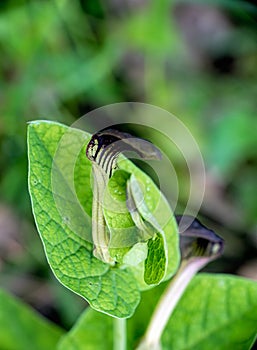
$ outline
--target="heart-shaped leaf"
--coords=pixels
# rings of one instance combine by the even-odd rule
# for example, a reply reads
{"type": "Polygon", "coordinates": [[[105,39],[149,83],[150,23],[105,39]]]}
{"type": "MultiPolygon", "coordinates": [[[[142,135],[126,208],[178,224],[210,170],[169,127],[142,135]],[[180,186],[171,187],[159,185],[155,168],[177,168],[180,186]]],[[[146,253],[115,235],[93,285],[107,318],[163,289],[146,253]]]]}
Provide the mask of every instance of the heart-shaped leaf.
{"type": "MultiPolygon", "coordinates": [[[[93,250],[95,245],[92,236],[92,194],[91,177],[92,163],[86,156],[86,150],[92,135],[77,129],[69,128],[58,123],[43,121],[29,123],[28,132],[29,178],[29,188],[34,216],[39,233],[44,245],[47,258],[52,270],[61,283],[86,299],[93,308],[116,317],[128,317],[132,315],[140,299],[139,288],[146,288],[143,281],[144,267],[145,246],[138,245],[131,255],[136,254],[138,261],[143,261],[137,266],[128,263],[129,254],[126,259],[126,266],[114,265],[110,266],[94,256],[93,250]]],[[[118,187],[112,190],[119,193],[118,175],[122,173],[121,197],[126,198],[126,176],[134,175],[138,182],[143,185],[144,193],[145,207],[149,208],[149,215],[144,212],[151,224],[150,216],[154,217],[164,232],[162,241],[167,240],[167,260],[161,269],[161,273],[151,272],[150,283],[157,283],[164,275],[166,266],[166,279],[173,275],[177,268],[179,261],[178,237],[176,221],[167,202],[151,179],[126,158],[122,156],[119,161],[119,170],[115,172],[109,183],[108,189],[113,184],[118,187]]],[[[111,233],[110,252],[117,260],[122,259],[129,249],[139,242],[137,238],[138,230],[129,213],[124,200],[123,207],[125,215],[121,217],[118,212],[105,211],[105,219],[111,233]],[[119,229],[128,228],[132,229],[123,237],[118,233],[119,229]],[[126,238],[134,243],[127,249],[126,244],[126,238]],[[112,229],[116,230],[115,235],[112,229]]],[[[158,240],[158,249],[154,253],[155,245],[150,245],[151,256],[156,258],[160,251],[160,240],[158,240]]],[[[148,259],[146,271],[150,271],[152,259],[148,259]]]]}
{"type": "Polygon", "coordinates": [[[90,180],[91,162],[85,158],[85,151],[90,135],[79,130],[70,128],[57,123],[42,121],[29,123],[28,132],[29,176],[29,188],[34,216],[39,233],[44,245],[48,261],[55,275],[61,283],[87,300],[94,309],[119,317],[128,317],[132,315],[139,301],[140,296],[137,284],[132,272],[128,269],[121,270],[104,263],[93,256],[93,247],[91,233],[91,217],[87,214],[91,212],[92,194],[90,180]]]}

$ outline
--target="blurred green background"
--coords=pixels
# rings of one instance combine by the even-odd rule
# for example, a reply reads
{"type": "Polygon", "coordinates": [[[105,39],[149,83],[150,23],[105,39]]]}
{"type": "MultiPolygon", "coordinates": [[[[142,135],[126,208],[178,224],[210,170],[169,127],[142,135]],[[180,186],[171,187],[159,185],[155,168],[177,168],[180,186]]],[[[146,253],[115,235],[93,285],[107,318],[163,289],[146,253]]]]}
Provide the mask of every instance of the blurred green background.
{"type": "MultiPolygon", "coordinates": [[[[205,162],[207,173],[206,196],[199,214],[200,219],[226,239],[226,248],[223,258],[207,267],[209,271],[232,273],[257,279],[257,50],[257,6],[249,1],[223,0],[196,1],[148,0],[91,0],[21,1],[1,0],[0,5],[0,253],[0,280],[1,286],[17,295],[48,317],[66,328],[70,327],[87,303],[58,284],[50,271],[32,217],[27,187],[26,123],[31,120],[46,119],[57,121],[70,125],[87,112],[106,104],[127,101],[145,102],[161,107],[176,115],[185,123],[198,142],[205,162]]],[[[181,186],[186,182],[182,167],[178,164],[181,186]]],[[[180,199],[183,208],[183,192],[180,199]]]]}

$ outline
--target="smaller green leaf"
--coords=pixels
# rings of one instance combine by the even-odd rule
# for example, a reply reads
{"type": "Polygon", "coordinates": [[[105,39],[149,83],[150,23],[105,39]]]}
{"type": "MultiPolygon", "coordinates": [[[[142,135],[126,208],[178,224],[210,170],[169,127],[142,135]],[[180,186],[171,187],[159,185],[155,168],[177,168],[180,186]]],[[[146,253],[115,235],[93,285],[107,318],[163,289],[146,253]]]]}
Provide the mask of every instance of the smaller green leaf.
{"type": "Polygon", "coordinates": [[[192,281],[185,292],[170,319],[163,334],[162,338],[163,350],[169,349],[184,350],[204,350],[208,349],[231,350],[249,350],[257,335],[257,283],[253,281],[233,276],[225,275],[198,274],[192,281]]]}
{"type": "Polygon", "coordinates": [[[145,282],[150,285],[153,284],[158,284],[163,278],[165,274],[166,268],[165,242],[162,235],[158,232],[152,239],[148,240],[148,255],[145,261],[145,265],[144,278],[145,282]]]}
{"type": "Polygon", "coordinates": [[[60,350],[108,350],[113,348],[113,323],[114,319],[108,316],[98,312],[90,308],[88,308],[81,316],[74,326],[67,334],[63,336],[58,345],[57,349],[60,350]]]}
{"type": "Polygon", "coordinates": [[[45,319],[40,315],[35,312],[29,307],[10,295],[0,289],[0,348],[6,350],[25,350],[32,349],[39,350],[54,349],[61,336],[64,332],[58,327],[45,319]]]}

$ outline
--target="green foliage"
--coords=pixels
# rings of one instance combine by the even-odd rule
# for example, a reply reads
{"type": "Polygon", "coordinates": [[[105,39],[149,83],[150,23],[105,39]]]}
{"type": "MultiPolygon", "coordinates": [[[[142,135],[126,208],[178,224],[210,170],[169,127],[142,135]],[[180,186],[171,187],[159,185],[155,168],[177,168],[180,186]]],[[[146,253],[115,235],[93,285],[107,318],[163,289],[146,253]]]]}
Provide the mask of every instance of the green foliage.
{"type": "Polygon", "coordinates": [[[34,311],[24,304],[8,294],[4,291],[0,289],[0,348],[6,350],[22,350],[33,349],[38,350],[55,349],[57,343],[64,332],[60,328],[43,318],[34,311]]]}
{"type": "MultiPolygon", "coordinates": [[[[212,274],[200,273],[192,280],[181,298],[169,320],[162,336],[162,343],[163,349],[204,350],[210,348],[226,350],[235,349],[246,350],[250,349],[257,335],[257,302],[256,298],[257,292],[257,285],[255,281],[223,274],[212,274]]],[[[133,348],[138,343],[138,339],[142,337],[148,324],[149,320],[156,305],[164,289],[164,286],[159,286],[153,290],[148,291],[143,294],[141,302],[134,316],[128,323],[128,332],[130,335],[129,348],[133,348]]]]}
{"type": "Polygon", "coordinates": [[[223,350],[235,349],[240,350],[249,350],[257,335],[257,331],[256,327],[257,321],[257,286],[256,282],[241,278],[223,275],[211,275],[203,274],[197,276],[192,282],[182,298],[169,321],[162,337],[163,349],[167,350],[171,348],[180,349],[204,350],[207,348],[217,348],[223,350]]]}
{"type": "MultiPolygon", "coordinates": [[[[135,279],[129,271],[112,268],[94,257],[92,243],[83,237],[90,238],[90,226],[86,226],[86,220],[81,230],[79,214],[82,212],[76,199],[76,193],[71,187],[63,171],[67,170],[67,164],[72,161],[72,144],[78,144],[80,139],[83,145],[88,141],[89,135],[78,130],[68,128],[56,123],[36,122],[30,124],[28,137],[29,147],[29,186],[33,210],[38,230],[44,245],[48,261],[55,275],[65,286],[87,299],[91,306],[96,309],[120,317],[127,317],[132,314],[139,301],[139,293],[135,279]],[[56,170],[61,179],[65,177],[66,181],[56,181],[61,186],[55,189],[59,192],[53,192],[52,169],[54,156],[62,137],[67,132],[68,138],[64,156],[56,166],[56,170]],[[61,199],[61,203],[65,202],[63,207],[58,207],[57,197],[61,199]],[[63,198],[63,194],[68,194],[68,202],[63,198]],[[60,214],[60,208],[64,209],[64,214],[60,214]]],[[[74,178],[83,185],[83,177],[90,177],[88,172],[84,173],[84,168],[76,167],[74,178]]],[[[83,189],[90,191],[90,185],[83,189]]],[[[78,192],[79,185],[75,188],[78,192]]],[[[76,158],[73,152],[75,163],[76,158]]]]}
{"type": "Polygon", "coordinates": [[[217,169],[226,177],[232,172],[234,172],[238,166],[243,160],[246,154],[249,158],[254,156],[254,150],[257,147],[256,130],[257,125],[253,114],[251,116],[251,109],[247,115],[245,115],[239,110],[235,111],[227,111],[226,118],[218,120],[213,124],[213,131],[210,137],[210,162],[216,165],[217,169]],[[232,124],[234,128],[230,128],[232,124]]]}
{"type": "MultiPolygon", "coordinates": [[[[256,196],[257,161],[256,152],[256,42],[256,7],[248,2],[224,0],[165,2],[152,1],[142,7],[140,2],[134,2],[128,5],[116,1],[114,5],[93,0],[81,0],[48,2],[23,0],[18,2],[9,0],[0,2],[0,81],[1,85],[0,126],[0,185],[1,207],[8,203],[13,214],[22,213],[22,221],[18,231],[19,250],[8,247],[0,240],[1,283],[8,288],[10,283],[17,286],[17,276],[23,273],[44,276],[37,283],[49,285],[48,268],[42,254],[42,248],[33,227],[26,181],[27,175],[26,145],[24,141],[26,132],[26,122],[34,118],[46,118],[69,124],[83,114],[105,104],[130,100],[146,102],[160,106],[179,116],[195,136],[207,165],[207,182],[204,212],[219,225],[219,230],[228,243],[224,258],[210,269],[230,270],[237,274],[238,265],[245,263],[256,256],[255,234],[257,205],[256,196]],[[200,19],[213,18],[206,26],[200,26],[200,19]],[[210,50],[203,45],[207,36],[210,50]],[[229,62],[229,71],[219,70],[227,67],[227,58],[229,62]],[[196,16],[196,20],[190,22],[190,15],[196,16]],[[209,11],[202,17],[202,8],[209,11]]],[[[92,200],[88,185],[90,180],[87,176],[81,177],[79,169],[83,167],[83,173],[87,174],[88,163],[82,150],[75,165],[75,191],[80,204],[68,203],[66,209],[59,198],[54,198],[64,214],[64,222],[69,216],[73,217],[72,227],[79,232],[77,239],[78,246],[89,225],[87,218],[81,212],[90,213],[92,200]]],[[[187,172],[175,150],[166,149],[178,174],[179,194],[178,212],[183,209],[188,193],[187,172]]],[[[136,264],[145,260],[147,253],[146,244],[139,242],[130,250],[113,252],[113,256],[129,265],[132,260],[136,264]]],[[[61,292],[57,292],[59,305],[55,305],[59,316],[63,315],[67,302],[61,292]]],[[[140,135],[154,137],[157,145],[162,142],[161,137],[144,128],[140,135]]],[[[133,267],[141,288],[147,288],[142,277],[142,265],[138,271],[133,267]]],[[[167,269],[167,277],[172,275],[176,268],[176,263],[167,269]]],[[[41,202],[48,197],[48,192],[38,193],[41,202]]],[[[59,250],[54,247],[56,269],[59,262],[58,258],[59,250]]],[[[156,288],[152,296],[152,305],[158,300],[156,288]]],[[[9,231],[6,224],[2,236],[9,238],[9,231]]],[[[84,267],[84,259],[82,266],[75,260],[78,271],[84,267]]],[[[47,214],[56,208],[46,207],[47,214]]],[[[147,115],[137,122],[143,124],[147,115]]],[[[49,251],[51,245],[45,241],[45,245],[49,251]]],[[[63,266],[68,269],[67,261],[63,261],[63,266]]],[[[42,214],[42,222],[49,216],[42,214]]]]}
{"type": "MultiPolygon", "coordinates": [[[[93,247],[91,235],[91,211],[92,195],[90,183],[90,161],[86,159],[85,148],[89,140],[89,134],[55,123],[43,121],[30,123],[28,130],[29,178],[29,187],[34,215],[38,230],[44,245],[49,264],[58,280],[71,290],[84,297],[90,304],[95,309],[117,317],[128,317],[132,315],[139,301],[140,294],[137,279],[141,280],[144,269],[143,265],[138,265],[135,275],[132,271],[132,267],[122,268],[112,267],[95,258],[93,254],[93,247]]],[[[126,192],[124,186],[129,174],[133,173],[146,189],[146,202],[150,210],[159,222],[166,235],[158,235],[148,244],[149,250],[145,269],[146,283],[151,284],[159,283],[164,275],[166,268],[166,262],[164,250],[164,242],[165,236],[170,244],[169,276],[175,273],[179,260],[177,229],[173,215],[167,202],[152,181],[140,170],[127,160],[123,158],[119,165],[123,170],[118,172],[110,181],[108,186],[109,192],[115,199],[116,194],[120,194],[118,199],[123,201],[123,211],[125,207],[125,219],[115,212],[105,209],[107,223],[113,236],[113,229],[120,230],[127,235],[130,233],[125,230],[128,224],[135,226],[132,220],[128,220],[129,214],[125,204],[126,192]],[[157,258],[159,263],[154,265],[157,258]],[[119,185],[116,189],[115,183],[119,185]]],[[[118,235],[114,253],[122,258],[124,249],[127,245],[126,239],[118,235]]],[[[112,246],[115,239],[111,239],[112,246]]]]}
{"type": "MultiPolygon", "coordinates": [[[[179,302],[166,327],[162,339],[163,349],[204,350],[210,347],[215,349],[228,350],[232,349],[249,350],[256,337],[257,307],[256,295],[257,287],[255,282],[244,279],[226,275],[217,275],[201,274],[194,278],[179,302]]],[[[98,349],[106,350],[111,349],[113,325],[108,317],[91,310],[87,310],[74,327],[62,340],[60,349],[74,350],[73,344],[76,344],[78,350],[91,349],[91,343],[98,349]],[[100,338],[95,336],[94,329],[102,329],[106,342],[102,342],[100,338]],[[88,326],[92,332],[87,332],[88,326]]],[[[143,294],[141,302],[134,316],[128,320],[128,349],[134,348],[142,336],[149,321],[150,316],[163,289],[161,286],[158,290],[154,289],[143,294]]]]}
{"type": "Polygon", "coordinates": [[[108,350],[113,348],[113,318],[109,317],[108,316],[91,309],[87,309],[81,316],[77,322],[74,326],[60,341],[57,348],[59,350],[108,350]]]}

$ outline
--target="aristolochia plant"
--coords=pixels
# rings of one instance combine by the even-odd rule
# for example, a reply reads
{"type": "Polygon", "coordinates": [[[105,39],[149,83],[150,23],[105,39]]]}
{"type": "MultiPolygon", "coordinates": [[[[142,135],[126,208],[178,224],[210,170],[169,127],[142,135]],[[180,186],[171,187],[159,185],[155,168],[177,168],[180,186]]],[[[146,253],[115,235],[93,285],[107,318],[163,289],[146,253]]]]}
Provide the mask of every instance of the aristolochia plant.
{"type": "Polygon", "coordinates": [[[223,240],[212,231],[203,226],[195,219],[183,217],[184,223],[189,220],[183,233],[178,234],[178,224],[183,218],[174,216],[167,201],[151,179],[121,153],[127,151],[147,159],[160,159],[160,153],[151,143],[114,130],[105,130],[94,135],[53,122],[38,121],[28,124],[29,179],[29,188],[36,225],[44,246],[49,265],[57,278],[62,284],[87,300],[90,306],[77,322],[72,330],[62,337],[57,346],[58,350],[81,349],[160,349],[193,350],[220,349],[249,349],[253,343],[257,333],[257,283],[244,279],[230,276],[201,274],[193,279],[194,275],[206,264],[220,255],[223,250],[223,240]],[[157,303],[163,284],[171,279],[165,291],[157,303]]]}

